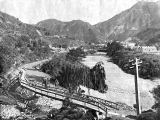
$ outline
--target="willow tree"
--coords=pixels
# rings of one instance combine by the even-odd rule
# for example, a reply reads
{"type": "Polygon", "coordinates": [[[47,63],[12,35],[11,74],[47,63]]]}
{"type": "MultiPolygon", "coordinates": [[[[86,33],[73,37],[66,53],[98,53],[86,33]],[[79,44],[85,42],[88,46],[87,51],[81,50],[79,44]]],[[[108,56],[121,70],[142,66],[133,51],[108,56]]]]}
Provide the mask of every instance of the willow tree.
{"type": "Polygon", "coordinates": [[[107,85],[105,84],[106,76],[105,71],[103,65],[102,67],[103,62],[98,62],[90,71],[90,73],[92,81],[94,88],[94,90],[99,90],[101,92],[105,92],[107,89],[107,85]]]}
{"type": "Polygon", "coordinates": [[[65,88],[72,88],[72,90],[75,90],[77,86],[82,85],[92,89],[98,90],[102,92],[103,92],[106,87],[105,82],[105,73],[104,69],[101,64],[97,64],[91,69],[83,64],[77,61],[75,62],[67,61],[64,56],[60,56],[60,55],[52,58],[52,60],[42,65],[41,69],[42,71],[47,73],[51,75],[52,76],[52,80],[51,82],[55,80],[56,78],[59,82],[59,85],[65,88]]]}
{"type": "Polygon", "coordinates": [[[69,61],[65,61],[65,63],[61,70],[59,74],[59,76],[57,76],[57,78],[59,81],[61,86],[65,87],[66,88],[72,87],[72,89],[75,89],[77,86],[82,85],[88,87],[92,87],[92,82],[90,78],[90,68],[78,62],[73,63],[69,61]]]}

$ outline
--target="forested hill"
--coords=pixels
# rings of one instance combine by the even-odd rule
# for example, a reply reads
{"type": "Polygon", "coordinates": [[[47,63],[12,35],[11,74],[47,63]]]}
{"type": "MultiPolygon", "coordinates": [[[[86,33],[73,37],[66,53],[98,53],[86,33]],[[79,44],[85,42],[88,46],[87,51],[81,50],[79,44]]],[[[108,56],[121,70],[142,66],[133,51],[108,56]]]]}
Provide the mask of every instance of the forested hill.
{"type": "Polygon", "coordinates": [[[90,25],[89,23],[79,20],[74,20],[69,22],[65,22],[54,19],[49,19],[41,21],[37,23],[37,26],[43,27],[51,31],[51,34],[57,35],[68,36],[72,38],[72,37],[78,39],[82,41],[92,42],[96,43],[100,42],[100,43],[105,41],[112,40],[124,41],[133,37],[140,32],[149,29],[159,29],[160,27],[159,2],[150,2],[140,1],[133,6],[129,9],[122,12],[116,15],[110,19],[103,22],[101,22],[95,25],[90,25]]]}
{"type": "Polygon", "coordinates": [[[9,68],[19,66],[19,65],[33,61],[34,61],[45,58],[48,56],[50,56],[51,52],[49,48],[49,44],[44,41],[46,40],[41,40],[37,30],[41,31],[42,34],[45,34],[45,32],[49,32],[46,29],[23,23],[16,18],[7,14],[0,12],[0,74],[3,74],[8,71],[9,68]]]}
{"type": "Polygon", "coordinates": [[[14,65],[14,67],[18,65],[42,59],[48,58],[52,54],[49,45],[51,46],[58,47],[62,47],[67,48],[68,46],[72,47],[86,44],[82,41],[82,42],[74,38],[66,36],[54,36],[53,32],[45,28],[34,25],[26,24],[19,21],[19,19],[2,12],[0,12],[0,74],[2,74],[6,72],[10,67],[14,65]]]}
{"type": "Polygon", "coordinates": [[[53,19],[49,19],[47,20],[42,21],[38,23],[37,22],[37,26],[43,27],[50,30],[51,31],[55,34],[58,35],[63,36],[61,35],[65,36],[69,36],[69,37],[78,39],[82,41],[94,43],[100,43],[105,41],[105,39],[100,32],[100,31],[93,26],[86,22],[84,22],[80,20],[75,20],[68,22],[64,22],[53,19]]]}

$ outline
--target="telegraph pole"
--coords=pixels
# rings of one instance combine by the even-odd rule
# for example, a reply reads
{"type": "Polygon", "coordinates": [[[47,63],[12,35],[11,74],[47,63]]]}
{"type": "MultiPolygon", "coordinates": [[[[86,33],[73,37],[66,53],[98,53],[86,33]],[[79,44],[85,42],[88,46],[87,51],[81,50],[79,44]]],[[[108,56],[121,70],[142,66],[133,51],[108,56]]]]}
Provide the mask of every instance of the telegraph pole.
{"type": "MultiPolygon", "coordinates": [[[[137,115],[141,114],[141,110],[140,99],[139,84],[139,74],[138,67],[141,65],[139,64],[143,62],[139,60],[141,59],[137,58],[135,59],[135,63],[131,64],[135,66],[134,69],[135,67],[135,73],[136,71],[135,78],[135,90],[136,100],[137,114],[137,115]]],[[[131,62],[134,60],[130,61],[131,62]]],[[[132,68],[133,68],[133,67],[132,66],[132,68]]]]}

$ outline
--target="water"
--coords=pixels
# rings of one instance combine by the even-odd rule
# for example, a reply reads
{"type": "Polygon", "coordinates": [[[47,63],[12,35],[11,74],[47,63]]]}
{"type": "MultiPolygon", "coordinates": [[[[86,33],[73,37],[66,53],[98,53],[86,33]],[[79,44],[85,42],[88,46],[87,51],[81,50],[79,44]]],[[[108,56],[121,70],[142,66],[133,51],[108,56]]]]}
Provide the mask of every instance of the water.
{"type": "MultiPolygon", "coordinates": [[[[103,65],[105,69],[106,73],[106,84],[108,85],[109,89],[106,94],[102,94],[96,91],[92,90],[90,91],[90,95],[91,95],[115,102],[122,102],[127,104],[128,105],[132,106],[136,103],[135,98],[135,88],[134,75],[132,75],[128,74],[123,71],[116,65],[111,62],[109,62],[109,57],[106,56],[101,54],[101,55],[88,56],[84,59],[83,63],[88,66],[91,67],[93,67],[97,62],[102,61],[103,61],[104,65],[103,65]]],[[[142,108],[142,110],[146,110],[151,108],[155,101],[151,93],[150,92],[158,83],[159,81],[154,82],[148,79],[144,79],[140,78],[139,80],[140,96],[140,101],[142,108]]],[[[87,92],[86,94],[88,94],[87,92]]]]}

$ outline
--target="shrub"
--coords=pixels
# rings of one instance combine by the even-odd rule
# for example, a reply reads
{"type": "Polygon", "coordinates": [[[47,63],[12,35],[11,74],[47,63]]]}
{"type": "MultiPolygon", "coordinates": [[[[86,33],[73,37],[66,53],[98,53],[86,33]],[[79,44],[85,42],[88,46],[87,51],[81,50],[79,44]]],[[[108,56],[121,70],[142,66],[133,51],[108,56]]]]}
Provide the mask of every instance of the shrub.
{"type": "Polygon", "coordinates": [[[148,113],[143,113],[137,117],[137,120],[155,120],[155,117],[156,113],[154,112],[146,112],[148,113]]]}

